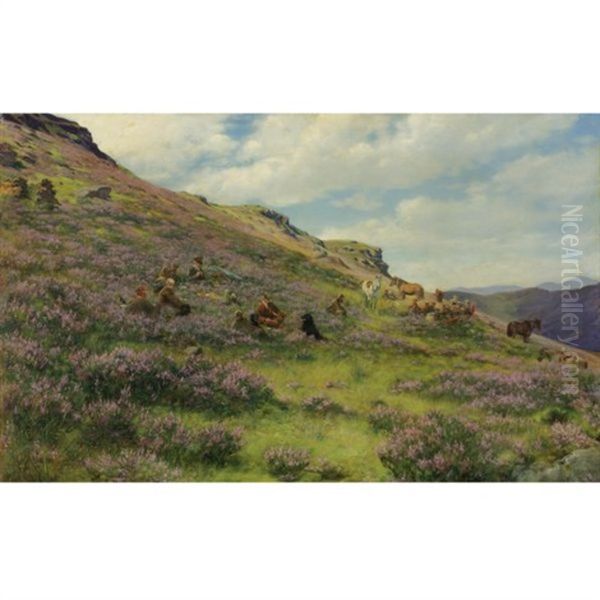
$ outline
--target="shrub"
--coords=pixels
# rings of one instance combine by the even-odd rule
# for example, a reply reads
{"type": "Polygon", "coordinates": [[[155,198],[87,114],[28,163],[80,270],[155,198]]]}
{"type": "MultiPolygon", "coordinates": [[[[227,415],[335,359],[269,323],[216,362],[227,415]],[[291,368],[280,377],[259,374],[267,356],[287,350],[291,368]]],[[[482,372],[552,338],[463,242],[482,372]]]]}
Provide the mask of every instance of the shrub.
{"type": "Polygon", "coordinates": [[[386,443],[379,448],[378,455],[384,466],[389,469],[397,480],[406,481],[489,481],[497,478],[497,468],[491,446],[475,424],[434,412],[424,416],[414,417],[403,427],[395,429],[386,443]]]}
{"type": "Polygon", "coordinates": [[[544,416],[543,421],[549,424],[560,423],[564,423],[568,421],[571,417],[572,411],[567,408],[559,406],[555,406],[550,408],[544,416]]]}
{"type": "Polygon", "coordinates": [[[209,410],[222,415],[235,414],[248,410],[252,410],[266,402],[274,400],[273,392],[267,385],[265,379],[250,372],[237,362],[219,365],[202,359],[194,358],[185,365],[180,374],[180,399],[187,406],[209,410]]]}
{"type": "Polygon", "coordinates": [[[566,423],[556,422],[551,427],[551,437],[552,443],[555,449],[559,454],[564,455],[577,449],[593,446],[596,442],[591,438],[577,425],[573,423],[566,423]]]}
{"type": "Polygon", "coordinates": [[[402,426],[406,423],[408,416],[398,409],[386,406],[376,406],[371,412],[368,417],[368,420],[372,428],[376,431],[381,431],[390,432],[397,428],[402,426]]]}
{"type": "Polygon", "coordinates": [[[12,422],[20,433],[33,437],[53,435],[59,427],[73,423],[76,419],[77,415],[72,402],[68,397],[76,391],[66,376],[58,380],[41,377],[35,380],[28,386],[23,383],[11,386],[3,391],[4,409],[5,413],[11,417],[12,422]]]}
{"type": "Polygon", "coordinates": [[[320,396],[306,398],[302,403],[302,408],[306,411],[315,414],[339,414],[347,412],[345,408],[341,405],[328,398],[320,396]]]}
{"type": "Polygon", "coordinates": [[[106,400],[117,397],[127,388],[133,398],[144,403],[154,403],[165,390],[172,390],[177,381],[177,368],[174,362],[159,351],[135,351],[128,348],[120,347],[111,352],[99,355],[94,355],[84,359],[80,365],[76,365],[79,377],[86,391],[106,400]]]}
{"type": "Polygon", "coordinates": [[[82,424],[84,437],[91,443],[106,442],[130,442],[136,439],[136,430],[134,421],[136,414],[135,406],[126,400],[120,399],[116,401],[99,401],[86,405],[82,412],[82,424]]]}
{"type": "Polygon", "coordinates": [[[217,423],[208,426],[200,430],[196,435],[194,441],[194,445],[202,461],[217,465],[224,465],[240,450],[243,444],[242,439],[242,428],[230,429],[221,424],[217,423]]]}
{"type": "Polygon", "coordinates": [[[174,481],[180,478],[179,471],[170,467],[154,454],[144,450],[132,450],[128,449],[115,456],[105,453],[83,461],[92,481],[113,482],[145,482],[174,481]]]}
{"type": "Polygon", "coordinates": [[[309,465],[309,453],[307,450],[284,446],[270,448],[265,452],[264,457],[269,473],[281,481],[291,482],[299,480],[309,465]]]}
{"type": "Polygon", "coordinates": [[[140,445],[145,449],[170,460],[178,462],[200,461],[221,466],[227,463],[242,448],[242,432],[241,428],[230,429],[222,424],[211,424],[197,431],[187,428],[180,419],[171,415],[161,417],[154,417],[148,416],[142,420],[140,428],[140,445]]]}
{"type": "Polygon", "coordinates": [[[345,478],[347,474],[342,466],[333,463],[326,459],[318,459],[311,470],[319,475],[321,481],[339,481],[345,478]]]}
{"type": "Polygon", "coordinates": [[[51,482],[59,480],[63,459],[59,450],[48,444],[21,438],[13,432],[5,438],[2,461],[2,477],[3,481],[26,482],[51,482]]]}

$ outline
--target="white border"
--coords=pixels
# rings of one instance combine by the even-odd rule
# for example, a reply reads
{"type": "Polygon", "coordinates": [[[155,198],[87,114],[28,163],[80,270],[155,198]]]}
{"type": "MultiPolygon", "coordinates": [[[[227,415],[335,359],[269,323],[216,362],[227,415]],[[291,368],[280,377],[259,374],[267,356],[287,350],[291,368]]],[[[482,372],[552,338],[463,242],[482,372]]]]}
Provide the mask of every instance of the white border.
{"type": "MultiPolygon", "coordinates": [[[[596,485],[189,485],[4,485],[0,485],[0,595],[2,599],[114,599],[338,599],[583,600],[597,596],[597,551],[600,486],[596,485]]],[[[105,0],[101,2],[6,2],[0,14],[0,107],[1,111],[96,112],[589,112],[598,111],[597,2],[433,1],[410,2],[311,0],[300,2],[224,0],[218,3],[105,0]]]]}

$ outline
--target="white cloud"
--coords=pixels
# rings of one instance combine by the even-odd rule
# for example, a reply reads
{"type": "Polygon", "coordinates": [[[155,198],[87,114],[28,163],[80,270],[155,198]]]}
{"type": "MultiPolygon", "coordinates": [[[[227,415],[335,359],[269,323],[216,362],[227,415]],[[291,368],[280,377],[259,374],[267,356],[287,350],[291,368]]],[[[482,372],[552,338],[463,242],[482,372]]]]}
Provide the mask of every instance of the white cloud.
{"type": "Polygon", "coordinates": [[[83,114],[69,116],[91,131],[96,142],[103,150],[139,176],[158,184],[177,187],[189,174],[199,161],[205,160],[218,161],[230,156],[236,149],[237,143],[225,133],[225,122],[227,117],[222,115],[163,115],[159,114],[141,115],[117,114],[83,114]]]}
{"type": "Polygon", "coordinates": [[[584,254],[581,264],[585,274],[598,278],[600,261],[597,228],[600,212],[596,196],[598,159],[595,148],[547,155],[529,155],[510,163],[496,173],[489,181],[471,184],[460,199],[451,200],[419,196],[398,202],[393,216],[369,219],[348,227],[326,227],[319,235],[325,239],[346,238],[363,240],[384,247],[384,255],[396,273],[408,279],[415,279],[429,286],[476,285],[505,282],[527,285],[560,278],[560,217],[563,204],[583,204],[585,217],[580,237],[584,254]]]}
{"type": "Polygon", "coordinates": [[[337,190],[368,187],[374,189],[409,188],[440,177],[458,175],[466,170],[489,161],[501,151],[518,148],[527,148],[557,132],[567,130],[577,118],[571,115],[412,115],[404,117],[377,115],[271,115],[260,120],[250,138],[243,142],[239,154],[246,162],[225,167],[208,165],[190,176],[184,185],[185,189],[206,194],[218,202],[237,203],[258,199],[275,206],[282,206],[310,201],[337,190]]]}
{"type": "Polygon", "coordinates": [[[361,193],[358,193],[332,202],[333,205],[340,208],[350,208],[359,211],[366,211],[364,212],[372,211],[380,207],[383,204],[379,201],[361,193]]]}

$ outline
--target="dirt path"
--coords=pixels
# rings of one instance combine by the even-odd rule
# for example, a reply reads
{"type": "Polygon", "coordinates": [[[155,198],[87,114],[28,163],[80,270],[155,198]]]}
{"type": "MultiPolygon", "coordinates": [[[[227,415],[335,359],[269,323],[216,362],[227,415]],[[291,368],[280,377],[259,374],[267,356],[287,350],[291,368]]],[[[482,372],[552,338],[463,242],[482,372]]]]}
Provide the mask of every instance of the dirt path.
{"type": "MultiPolygon", "coordinates": [[[[545,337],[537,334],[533,334],[530,339],[537,344],[551,351],[569,350],[575,353],[583,359],[587,361],[589,366],[595,370],[600,370],[600,353],[578,349],[563,343],[545,337]]],[[[480,320],[505,334],[507,326],[507,322],[483,312],[478,311],[477,315],[480,320]]]]}

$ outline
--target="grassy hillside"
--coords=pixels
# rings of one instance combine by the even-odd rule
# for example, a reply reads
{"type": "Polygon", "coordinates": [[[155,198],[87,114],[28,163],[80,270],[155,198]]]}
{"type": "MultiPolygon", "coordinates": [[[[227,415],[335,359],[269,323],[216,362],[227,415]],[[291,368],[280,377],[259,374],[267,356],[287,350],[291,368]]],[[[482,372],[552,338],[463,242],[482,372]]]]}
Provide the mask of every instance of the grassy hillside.
{"type": "Polygon", "coordinates": [[[282,216],[257,206],[226,207],[206,202],[204,198],[161,189],[135,177],[93,147],[85,132],[70,122],[32,120],[0,123],[0,226],[2,450],[0,454],[0,476],[6,480],[186,480],[191,481],[350,480],[354,481],[421,480],[512,480],[536,464],[551,464],[577,449],[597,446],[600,436],[596,373],[581,373],[577,397],[564,395],[557,363],[538,363],[538,346],[507,338],[475,317],[451,324],[408,314],[409,301],[381,300],[376,311],[364,308],[359,286],[360,280],[386,270],[380,250],[353,241],[323,242],[297,229],[282,216]],[[159,269],[167,262],[179,262],[183,273],[176,291],[192,308],[191,315],[148,317],[126,313],[118,296],[129,298],[140,283],[151,285],[159,269]],[[249,313],[265,290],[287,315],[282,329],[259,334],[231,329],[236,305],[227,303],[228,292],[235,292],[242,312],[249,313]],[[193,283],[184,276],[193,257],[201,253],[213,274],[203,283],[193,283]],[[52,211],[36,203],[43,178],[51,179],[61,206],[52,211]],[[318,342],[299,331],[300,315],[309,310],[327,341],[318,342]],[[341,292],[348,298],[348,317],[332,316],[325,308],[341,292]],[[29,183],[29,198],[18,198],[13,182],[19,176],[29,183]],[[86,196],[100,186],[111,187],[110,200],[86,196]],[[214,268],[235,274],[230,279],[214,268]]]}

